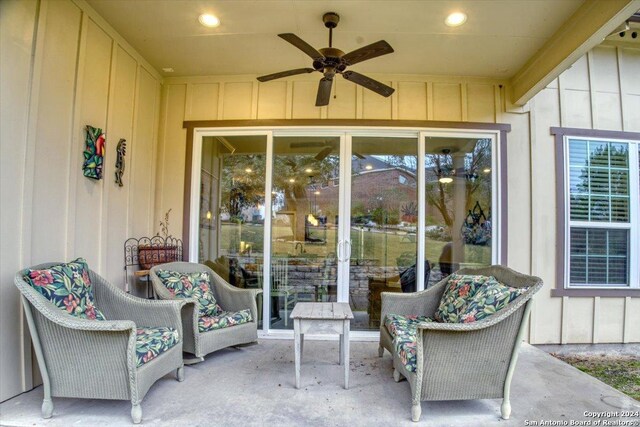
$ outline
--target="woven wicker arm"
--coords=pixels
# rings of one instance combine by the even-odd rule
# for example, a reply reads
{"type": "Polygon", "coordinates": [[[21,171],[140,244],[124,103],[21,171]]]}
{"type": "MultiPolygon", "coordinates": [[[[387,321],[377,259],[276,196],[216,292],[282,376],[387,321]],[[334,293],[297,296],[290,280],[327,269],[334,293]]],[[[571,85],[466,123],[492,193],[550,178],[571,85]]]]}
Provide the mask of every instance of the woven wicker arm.
{"type": "Polygon", "coordinates": [[[133,296],[114,286],[91,270],[89,274],[93,284],[97,307],[104,313],[106,318],[132,320],[139,327],[170,327],[177,330],[182,338],[181,309],[186,302],[182,300],[165,301],[149,300],[133,296]]]}
{"type": "Polygon", "coordinates": [[[212,271],[210,273],[215,292],[221,306],[228,311],[234,312],[249,308],[253,319],[258,319],[256,299],[257,295],[263,292],[262,290],[254,289],[242,289],[236,288],[229,284],[216,273],[212,271]]]}

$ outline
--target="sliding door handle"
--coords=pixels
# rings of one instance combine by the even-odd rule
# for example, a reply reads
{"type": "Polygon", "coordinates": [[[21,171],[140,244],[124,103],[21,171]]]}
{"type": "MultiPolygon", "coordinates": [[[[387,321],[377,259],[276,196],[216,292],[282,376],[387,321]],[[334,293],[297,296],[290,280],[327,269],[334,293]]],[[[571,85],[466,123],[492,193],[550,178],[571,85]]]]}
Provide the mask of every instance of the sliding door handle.
{"type": "Polygon", "coordinates": [[[336,253],[337,251],[337,258],[338,262],[342,262],[343,261],[342,256],[342,250],[344,242],[343,240],[339,240],[337,244],[336,253]]]}
{"type": "Polygon", "coordinates": [[[351,244],[350,240],[345,240],[345,246],[347,246],[348,250],[348,254],[345,258],[344,261],[349,261],[351,257],[351,244]]]}

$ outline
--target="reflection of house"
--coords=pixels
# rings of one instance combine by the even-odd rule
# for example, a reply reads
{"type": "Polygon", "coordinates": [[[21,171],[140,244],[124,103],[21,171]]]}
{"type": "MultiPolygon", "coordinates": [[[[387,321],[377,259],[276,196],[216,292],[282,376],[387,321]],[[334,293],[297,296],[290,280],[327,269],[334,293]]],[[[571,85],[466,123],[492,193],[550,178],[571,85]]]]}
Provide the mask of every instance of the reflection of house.
{"type": "MultiPolygon", "coordinates": [[[[407,201],[416,200],[416,184],[415,171],[407,167],[397,166],[385,161],[383,156],[363,156],[352,159],[351,194],[352,211],[354,215],[369,215],[375,208],[382,208],[394,213],[394,217],[397,221],[416,222],[406,217],[417,206],[409,206],[407,201]],[[403,208],[410,210],[406,213],[402,212],[403,208]]],[[[327,185],[314,185],[307,188],[307,196],[317,208],[315,213],[322,214],[324,206],[336,206],[338,198],[339,179],[331,179],[327,185]]],[[[414,215],[418,215],[416,210],[414,215]]]]}

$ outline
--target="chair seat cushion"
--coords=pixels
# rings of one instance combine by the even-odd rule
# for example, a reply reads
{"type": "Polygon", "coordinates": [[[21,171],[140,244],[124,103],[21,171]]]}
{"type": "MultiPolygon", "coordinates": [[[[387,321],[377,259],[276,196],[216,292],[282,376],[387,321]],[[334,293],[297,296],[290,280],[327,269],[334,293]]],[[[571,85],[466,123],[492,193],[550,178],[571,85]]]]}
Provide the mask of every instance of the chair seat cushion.
{"type": "Polygon", "coordinates": [[[208,272],[200,272],[186,273],[164,270],[157,270],[156,275],[160,279],[167,290],[176,298],[192,298],[196,300],[199,316],[217,316],[223,311],[218,304],[211,288],[210,278],[208,272]]]}
{"type": "Polygon", "coordinates": [[[505,308],[511,302],[527,290],[529,288],[516,288],[505,285],[492,278],[481,287],[469,301],[465,308],[460,314],[460,321],[466,323],[474,322],[488,317],[505,308]]]}
{"type": "Polygon", "coordinates": [[[177,330],[167,327],[138,327],[136,330],[136,363],[138,367],[152,360],[164,352],[176,345],[179,341],[179,335],[177,330]]]}
{"type": "Polygon", "coordinates": [[[385,319],[385,325],[390,334],[393,338],[393,343],[395,351],[398,355],[401,362],[409,372],[416,372],[416,352],[417,328],[419,324],[433,322],[433,319],[423,316],[388,314],[385,319]]]}
{"type": "Polygon", "coordinates": [[[434,315],[435,319],[440,322],[451,323],[461,323],[461,314],[464,313],[469,302],[480,288],[487,282],[496,279],[492,276],[474,275],[464,275],[452,274],[449,278],[445,289],[442,295],[439,306],[434,315]]]}
{"type": "Polygon", "coordinates": [[[215,316],[201,316],[198,320],[198,326],[199,332],[203,332],[230,327],[250,322],[253,320],[251,312],[249,309],[245,309],[235,312],[221,312],[215,316]]]}
{"type": "Polygon", "coordinates": [[[57,265],[44,269],[39,270],[29,269],[24,271],[24,281],[59,308],[76,317],[93,320],[105,320],[103,313],[96,308],[92,284],[88,273],[89,269],[86,262],[82,257],[71,262],[57,265]]]}

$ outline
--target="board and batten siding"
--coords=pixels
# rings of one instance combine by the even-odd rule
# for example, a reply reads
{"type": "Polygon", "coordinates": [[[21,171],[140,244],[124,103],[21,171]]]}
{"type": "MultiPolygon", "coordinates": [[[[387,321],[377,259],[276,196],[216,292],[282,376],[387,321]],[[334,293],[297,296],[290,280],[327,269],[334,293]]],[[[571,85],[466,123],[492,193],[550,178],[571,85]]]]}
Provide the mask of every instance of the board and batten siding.
{"type": "Polygon", "coordinates": [[[0,355],[0,402],[31,388],[38,379],[33,377],[30,340],[13,278],[18,269],[40,263],[86,257],[90,267],[119,287],[124,287],[123,262],[123,243],[129,237],[145,235],[154,232],[155,176],[157,136],[162,79],[158,73],[82,0],[1,0],[0,7],[2,97],[1,154],[2,191],[0,207],[2,218],[0,325],[1,338],[0,355]],[[102,180],[96,181],[84,177],[82,172],[85,125],[103,128],[107,139],[102,180]],[[115,184],[116,145],[121,137],[127,140],[123,188],[115,184]]]}
{"type": "Polygon", "coordinates": [[[640,132],[640,49],[603,44],[595,48],[580,59],[530,101],[531,129],[531,161],[533,172],[531,187],[533,231],[531,250],[532,273],[543,278],[546,284],[545,289],[536,298],[533,313],[536,319],[530,340],[535,343],[617,343],[640,342],[640,298],[624,297],[551,297],[547,289],[555,286],[556,262],[562,262],[562,249],[556,246],[556,203],[555,140],[548,130],[553,126],[575,128],[640,132]]]}
{"type": "Polygon", "coordinates": [[[317,88],[317,76],[313,75],[263,83],[256,82],[255,76],[214,76],[164,79],[158,154],[158,181],[156,187],[156,220],[160,219],[168,209],[172,209],[171,232],[175,235],[182,235],[182,213],[184,189],[185,146],[186,130],[182,128],[184,120],[273,119],[373,119],[432,120],[512,124],[512,131],[508,134],[509,214],[508,257],[510,266],[518,271],[531,272],[531,233],[529,123],[528,114],[504,113],[504,82],[484,79],[402,75],[371,75],[375,78],[395,88],[396,92],[389,98],[384,98],[349,82],[337,78],[329,106],[319,108],[314,106],[317,88]]]}

